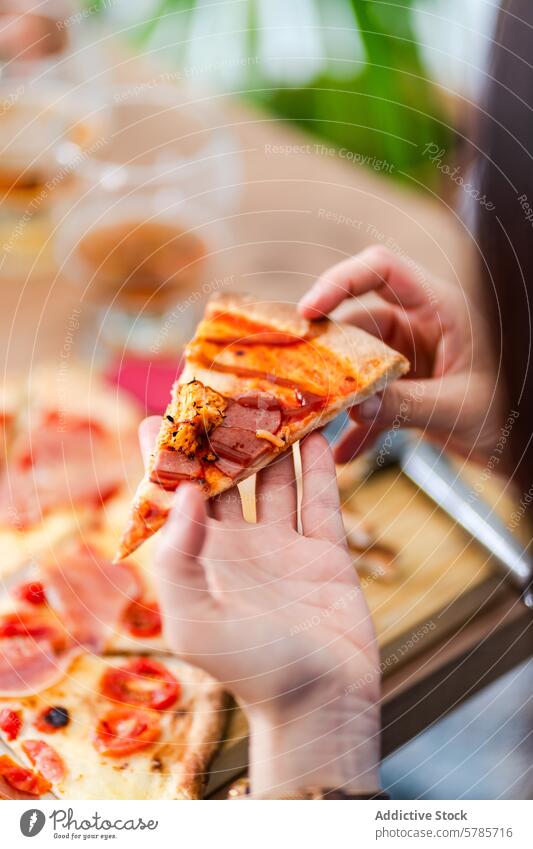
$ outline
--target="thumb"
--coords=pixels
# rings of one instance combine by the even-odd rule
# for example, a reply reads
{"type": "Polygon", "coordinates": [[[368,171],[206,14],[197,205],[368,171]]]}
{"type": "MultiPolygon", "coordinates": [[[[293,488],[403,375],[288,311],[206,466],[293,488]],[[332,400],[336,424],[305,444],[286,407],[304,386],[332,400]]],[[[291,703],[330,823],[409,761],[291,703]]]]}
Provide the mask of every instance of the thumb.
{"type": "Polygon", "coordinates": [[[203,565],[199,557],[207,537],[207,516],[205,502],[201,493],[194,485],[183,484],[177,489],[173,507],[162,533],[161,540],[156,552],[155,567],[160,593],[161,605],[166,616],[176,621],[184,618],[193,619],[204,614],[212,601],[203,565]]]}
{"type": "Polygon", "coordinates": [[[399,427],[414,427],[432,430],[452,430],[462,407],[457,402],[457,393],[452,386],[447,385],[453,380],[447,377],[446,379],[412,380],[399,380],[351,410],[351,417],[366,427],[388,427],[392,425],[399,427]]]}

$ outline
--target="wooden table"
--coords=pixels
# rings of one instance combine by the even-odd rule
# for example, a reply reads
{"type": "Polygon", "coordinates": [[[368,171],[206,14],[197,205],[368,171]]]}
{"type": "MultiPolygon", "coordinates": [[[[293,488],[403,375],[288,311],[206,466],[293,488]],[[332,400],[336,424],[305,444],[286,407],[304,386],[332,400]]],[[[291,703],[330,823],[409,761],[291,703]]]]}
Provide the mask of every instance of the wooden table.
{"type": "MultiPolygon", "coordinates": [[[[213,99],[224,111],[234,133],[238,136],[243,170],[242,197],[238,214],[231,219],[231,237],[220,263],[220,275],[231,274],[234,288],[260,291],[265,297],[297,299],[324,268],[376,241],[426,266],[433,273],[472,290],[474,282],[475,257],[470,238],[451,209],[437,198],[429,198],[349,162],[274,118],[237,105],[224,95],[213,99]]],[[[440,641],[398,665],[385,677],[383,704],[383,754],[388,754],[434,722],[466,698],[528,656],[532,648],[531,616],[511,590],[504,590],[440,641]]],[[[7,374],[16,369],[26,370],[44,359],[59,360],[71,311],[77,304],[77,294],[61,277],[37,264],[26,279],[11,278],[3,271],[0,318],[0,336],[7,374]]],[[[139,63],[125,58],[121,72],[130,80],[139,63]]],[[[236,749],[236,767],[245,768],[245,748],[236,749]]]]}

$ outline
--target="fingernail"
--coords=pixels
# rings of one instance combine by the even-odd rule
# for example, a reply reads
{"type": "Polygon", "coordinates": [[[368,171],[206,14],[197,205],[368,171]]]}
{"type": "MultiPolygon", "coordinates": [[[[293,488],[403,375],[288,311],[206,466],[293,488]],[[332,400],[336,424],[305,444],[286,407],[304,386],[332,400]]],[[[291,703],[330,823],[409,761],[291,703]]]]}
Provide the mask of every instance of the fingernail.
{"type": "Polygon", "coordinates": [[[370,398],[358,406],[358,413],[359,417],[366,420],[372,420],[377,416],[381,407],[381,396],[374,395],[370,398]]]}
{"type": "Polygon", "coordinates": [[[315,309],[316,293],[314,287],[313,287],[305,293],[300,299],[298,305],[300,309],[315,309]]]}
{"type": "MultiPolygon", "coordinates": [[[[171,509],[169,514],[169,518],[178,519],[181,517],[186,507],[188,499],[187,498],[188,493],[187,491],[187,487],[182,485],[178,487],[175,493],[171,509]]],[[[170,532],[169,521],[163,527],[163,532],[170,532]]]]}

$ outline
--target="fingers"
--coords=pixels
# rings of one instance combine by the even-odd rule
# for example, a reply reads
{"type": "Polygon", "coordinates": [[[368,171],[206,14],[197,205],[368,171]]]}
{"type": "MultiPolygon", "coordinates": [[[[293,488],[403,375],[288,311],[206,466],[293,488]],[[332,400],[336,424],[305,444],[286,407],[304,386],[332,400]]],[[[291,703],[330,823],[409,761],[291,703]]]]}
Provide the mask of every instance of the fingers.
{"type": "Polygon", "coordinates": [[[384,390],[351,410],[350,416],[366,428],[385,429],[392,426],[401,427],[414,427],[426,430],[452,433],[457,428],[462,429],[466,423],[475,418],[477,403],[472,387],[477,383],[473,375],[471,388],[469,375],[457,374],[440,379],[414,380],[401,380],[392,384],[384,390]]]}
{"type": "Polygon", "coordinates": [[[385,302],[373,295],[371,303],[364,303],[365,299],[354,301],[347,308],[340,318],[342,322],[354,325],[368,333],[384,340],[390,338],[399,319],[397,310],[390,304],[385,302]]]}
{"type": "Polygon", "coordinates": [[[296,528],[297,495],[292,450],[290,450],[258,473],[256,487],[256,499],[257,521],[268,524],[276,523],[296,528]]]}
{"type": "Polygon", "coordinates": [[[346,463],[353,459],[362,452],[371,448],[375,439],[384,428],[379,426],[379,424],[373,425],[356,424],[345,430],[335,445],[333,449],[334,458],[336,463],[346,463]]]}
{"type": "Polygon", "coordinates": [[[321,434],[313,433],[302,441],[301,446],[303,489],[301,513],[303,535],[309,537],[327,540],[335,544],[344,544],[345,533],[341,515],[338,489],[332,452],[327,441],[321,434]]]}
{"type": "Polygon", "coordinates": [[[143,420],[139,426],[139,439],[142,456],[145,467],[148,465],[150,455],[153,450],[156,438],[159,432],[161,424],[161,418],[157,416],[152,416],[143,420]]]}
{"type": "Polygon", "coordinates": [[[373,246],[350,258],[335,265],[324,273],[300,301],[299,308],[302,315],[310,319],[322,318],[349,296],[359,296],[374,290],[389,301],[407,308],[412,308],[430,302],[431,291],[437,284],[432,279],[431,284],[426,283],[423,270],[418,268],[412,270],[394,254],[381,246],[373,246]]]}
{"type": "Polygon", "coordinates": [[[163,529],[155,558],[155,568],[160,590],[159,594],[164,614],[171,631],[183,619],[189,620],[205,616],[213,602],[208,586],[203,566],[199,556],[205,543],[207,532],[207,518],[205,502],[199,490],[193,485],[183,484],[177,490],[173,507],[166,524],[163,529]]]}
{"type": "Polygon", "coordinates": [[[235,486],[229,490],[215,497],[210,501],[214,518],[227,523],[239,523],[243,521],[243,514],[241,498],[238,488],[235,486]]]}

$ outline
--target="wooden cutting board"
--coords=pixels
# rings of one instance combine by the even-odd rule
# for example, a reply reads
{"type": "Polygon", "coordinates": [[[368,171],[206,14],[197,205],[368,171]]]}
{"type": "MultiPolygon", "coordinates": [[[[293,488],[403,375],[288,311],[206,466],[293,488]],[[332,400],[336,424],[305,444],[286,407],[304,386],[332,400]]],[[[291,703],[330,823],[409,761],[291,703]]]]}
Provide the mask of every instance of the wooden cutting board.
{"type": "MultiPolygon", "coordinates": [[[[395,580],[389,584],[370,578],[363,579],[363,590],[370,608],[383,656],[406,645],[410,650],[410,658],[418,642],[427,648],[428,641],[436,639],[476,612],[482,604],[496,598],[503,579],[492,559],[474,539],[443,512],[395,466],[372,475],[355,491],[345,504],[365,516],[377,531],[379,540],[398,552],[399,569],[395,580]]],[[[460,463],[461,477],[473,488],[482,488],[481,497],[492,506],[496,514],[507,524],[517,506],[505,481],[493,475],[489,476],[484,468],[469,464],[460,463]]]]}

